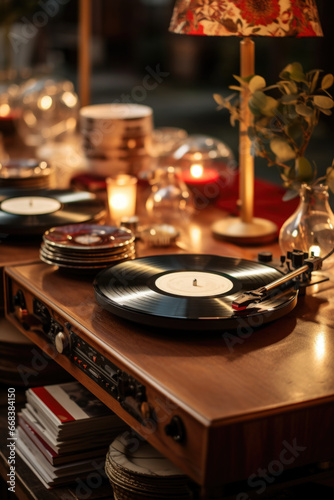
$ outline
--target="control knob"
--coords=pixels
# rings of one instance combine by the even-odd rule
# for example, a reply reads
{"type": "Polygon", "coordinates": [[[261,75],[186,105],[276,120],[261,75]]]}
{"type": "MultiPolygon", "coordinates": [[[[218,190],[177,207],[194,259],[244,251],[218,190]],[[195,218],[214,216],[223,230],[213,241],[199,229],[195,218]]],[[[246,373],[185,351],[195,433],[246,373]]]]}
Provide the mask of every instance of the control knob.
{"type": "Polygon", "coordinates": [[[165,426],[164,431],[165,429],[165,434],[170,437],[175,441],[181,443],[185,441],[186,437],[186,433],[184,425],[182,420],[179,416],[175,415],[174,415],[169,423],[165,426]]]}
{"type": "Polygon", "coordinates": [[[59,354],[63,354],[70,349],[70,338],[68,334],[67,334],[63,331],[58,331],[54,338],[54,341],[56,349],[59,354]]]}

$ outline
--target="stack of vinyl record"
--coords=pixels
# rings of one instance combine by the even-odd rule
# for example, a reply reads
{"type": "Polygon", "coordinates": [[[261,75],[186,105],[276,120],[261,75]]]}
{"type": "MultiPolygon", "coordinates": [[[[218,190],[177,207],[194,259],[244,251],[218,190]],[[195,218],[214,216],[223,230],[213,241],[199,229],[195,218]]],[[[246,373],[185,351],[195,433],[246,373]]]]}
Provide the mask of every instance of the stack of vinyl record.
{"type": "Polygon", "coordinates": [[[0,163],[0,188],[9,188],[35,190],[47,189],[51,187],[53,174],[53,169],[46,161],[42,161],[35,159],[12,159],[0,163]]]}
{"type": "Polygon", "coordinates": [[[134,447],[131,440],[131,448],[127,448],[125,440],[122,436],[118,436],[111,444],[107,454],[105,466],[106,473],[113,488],[114,496],[115,500],[137,500],[151,498],[155,500],[163,499],[184,500],[188,500],[192,498],[192,494],[188,486],[188,479],[182,472],[167,459],[146,442],[140,442],[138,438],[138,446],[134,447]]]}
{"type": "Polygon", "coordinates": [[[135,174],[142,170],[149,168],[151,160],[150,156],[152,141],[153,119],[152,109],[148,106],[133,104],[112,104],[90,105],[80,109],[80,129],[83,139],[83,149],[88,161],[88,169],[94,174],[106,177],[122,173],[135,174]]]}
{"type": "Polygon", "coordinates": [[[126,228],[89,224],[77,224],[57,227],[52,228],[44,233],[43,238],[43,242],[40,249],[40,257],[43,262],[63,268],[75,270],[97,271],[101,269],[123,261],[135,258],[135,246],[134,242],[135,238],[132,232],[126,228]]]}

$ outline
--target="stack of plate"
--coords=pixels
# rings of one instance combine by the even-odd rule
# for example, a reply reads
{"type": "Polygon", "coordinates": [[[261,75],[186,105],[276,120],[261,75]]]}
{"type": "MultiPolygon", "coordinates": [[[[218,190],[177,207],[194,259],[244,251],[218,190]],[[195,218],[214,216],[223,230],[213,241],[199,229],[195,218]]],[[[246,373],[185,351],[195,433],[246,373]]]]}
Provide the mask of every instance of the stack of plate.
{"type": "Polygon", "coordinates": [[[135,259],[135,246],[134,242],[135,238],[131,231],[125,228],[120,228],[109,226],[86,224],[77,224],[51,228],[43,234],[43,242],[40,249],[40,257],[42,261],[48,264],[57,266],[61,268],[84,270],[98,270],[126,260],[135,259]]]}
{"type": "Polygon", "coordinates": [[[83,149],[88,161],[88,167],[91,172],[105,177],[123,173],[135,174],[149,167],[151,161],[150,157],[152,141],[153,119],[152,109],[148,106],[133,104],[102,104],[83,107],[80,111],[80,129],[83,139],[83,149]]]}
{"type": "Polygon", "coordinates": [[[192,498],[191,492],[188,486],[188,479],[180,470],[151,446],[147,443],[138,441],[138,446],[133,447],[133,440],[131,440],[131,448],[127,448],[124,438],[120,435],[112,443],[109,448],[106,459],[105,470],[113,489],[115,500],[159,499],[188,500],[192,498]]]}
{"type": "Polygon", "coordinates": [[[8,188],[27,189],[32,190],[47,189],[51,187],[53,170],[47,162],[34,159],[12,159],[0,163],[0,187],[8,188]]]}

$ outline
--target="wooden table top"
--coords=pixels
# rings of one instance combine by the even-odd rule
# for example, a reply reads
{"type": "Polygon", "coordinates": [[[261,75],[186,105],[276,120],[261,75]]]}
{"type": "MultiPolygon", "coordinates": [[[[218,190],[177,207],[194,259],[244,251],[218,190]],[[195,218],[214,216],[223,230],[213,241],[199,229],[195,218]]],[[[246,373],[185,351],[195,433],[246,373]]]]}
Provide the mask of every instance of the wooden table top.
{"type": "MultiPolygon", "coordinates": [[[[97,345],[104,351],[116,352],[135,373],[144,374],[179,404],[208,422],[227,421],[252,418],[256,415],[287,410],[294,406],[313,405],[317,401],[334,400],[334,373],[332,361],[334,355],[333,282],[329,281],[311,288],[307,294],[299,297],[296,308],[284,317],[255,329],[240,326],[239,330],[199,333],[141,326],[117,317],[96,304],[91,278],[80,278],[58,271],[51,266],[38,263],[15,268],[13,273],[38,294],[42,294],[49,303],[54,305],[91,333],[97,345]]],[[[257,249],[242,249],[228,244],[210,241],[211,253],[228,256],[252,257],[257,249]]],[[[202,253],[208,245],[209,234],[200,238],[194,253],[202,253]]],[[[184,250],[169,248],[163,253],[173,253],[184,250]]],[[[139,255],[152,252],[139,248],[139,255]]]]}

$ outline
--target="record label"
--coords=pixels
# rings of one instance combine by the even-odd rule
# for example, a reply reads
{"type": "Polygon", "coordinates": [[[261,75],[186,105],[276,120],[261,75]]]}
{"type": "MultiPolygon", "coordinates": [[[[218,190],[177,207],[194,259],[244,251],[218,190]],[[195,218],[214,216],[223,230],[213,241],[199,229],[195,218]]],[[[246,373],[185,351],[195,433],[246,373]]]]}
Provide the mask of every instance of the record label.
{"type": "Polygon", "coordinates": [[[22,191],[18,189],[0,189],[0,231],[5,234],[26,235],[40,235],[52,227],[56,227],[71,224],[86,223],[92,221],[97,221],[105,215],[106,209],[104,200],[99,199],[92,193],[83,191],[61,190],[55,189],[37,190],[25,190],[24,196],[21,196],[22,191]]]}
{"type": "Polygon", "coordinates": [[[43,215],[50,214],[55,212],[61,208],[61,203],[57,200],[53,198],[44,197],[40,196],[25,196],[21,197],[8,198],[1,203],[1,210],[14,215],[43,215]]]}
{"type": "Polygon", "coordinates": [[[120,248],[134,242],[134,236],[131,231],[125,228],[120,228],[115,226],[76,224],[52,228],[45,233],[43,238],[46,243],[57,247],[72,250],[78,249],[90,251],[92,247],[96,250],[108,250],[120,248]]]}
{"type": "Polygon", "coordinates": [[[207,297],[220,295],[230,291],[233,287],[233,282],[225,277],[214,273],[193,271],[183,271],[178,272],[171,272],[158,277],[154,285],[160,290],[167,293],[175,295],[191,297],[207,297]]]}
{"type": "Polygon", "coordinates": [[[77,243],[84,245],[90,245],[98,243],[102,241],[102,238],[95,234],[87,234],[85,235],[81,235],[73,238],[73,240],[77,243]]]}

